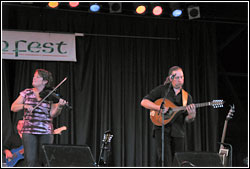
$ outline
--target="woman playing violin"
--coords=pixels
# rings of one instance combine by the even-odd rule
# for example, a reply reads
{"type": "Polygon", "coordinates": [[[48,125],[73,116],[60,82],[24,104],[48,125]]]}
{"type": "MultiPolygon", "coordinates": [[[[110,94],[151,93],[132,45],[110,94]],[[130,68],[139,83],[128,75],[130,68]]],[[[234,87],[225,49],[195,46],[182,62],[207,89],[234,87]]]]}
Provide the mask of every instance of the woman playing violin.
{"type": "Polygon", "coordinates": [[[24,125],[21,131],[23,137],[22,138],[25,154],[25,157],[24,157],[27,167],[41,166],[43,165],[42,156],[42,144],[52,144],[54,139],[53,134],[53,118],[57,116],[61,113],[62,108],[67,102],[61,98],[58,103],[54,103],[45,100],[41,102],[42,98],[38,94],[46,87],[51,87],[52,81],[53,81],[52,74],[46,70],[42,69],[37,69],[34,74],[33,80],[32,84],[33,88],[29,88],[22,91],[17,99],[13,103],[11,107],[11,111],[16,112],[21,111],[19,110],[24,110],[24,125]],[[35,105],[37,107],[34,109],[35,105]]]}

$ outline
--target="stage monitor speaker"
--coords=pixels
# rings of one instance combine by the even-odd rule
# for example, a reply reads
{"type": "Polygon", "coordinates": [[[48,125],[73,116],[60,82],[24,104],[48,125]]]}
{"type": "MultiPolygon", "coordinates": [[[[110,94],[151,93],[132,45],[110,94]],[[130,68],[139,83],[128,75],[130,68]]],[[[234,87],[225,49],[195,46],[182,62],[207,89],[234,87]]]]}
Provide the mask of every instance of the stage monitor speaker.
{"type": "Polygon", "coordinates": [[[48,167],[92,167],[96,166],[96,164],[90,149],[87,145],[80,146],[78,145],[43,145],[42,148],[45,155],[45,159],[48,167]]]}
{"type": "Polygon", "coordinates": [[[205,152],[177,152],[174,157],[173,166],[184,167],[221,167],[223,166],[220,158],[218,154],[219,153],[205,152]]]}

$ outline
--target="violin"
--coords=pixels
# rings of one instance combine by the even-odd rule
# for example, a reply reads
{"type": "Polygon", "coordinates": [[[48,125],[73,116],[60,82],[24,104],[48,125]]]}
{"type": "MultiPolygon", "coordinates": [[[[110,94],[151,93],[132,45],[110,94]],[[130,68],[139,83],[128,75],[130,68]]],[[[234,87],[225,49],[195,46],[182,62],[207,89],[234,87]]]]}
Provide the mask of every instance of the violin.
{"type": "MultiPolygon", "coordinates": [[[[47,96],[43,95],[43,94],[46,92],[42,93],[41,92],[40,91],[39,96],[40,94],[41,93],[41,94],[40,98],[41,96],[46,96],[44,97],[43,98],[33,109],[30,113],[34,112],[32,111],[34,110],[45,100],[50,96],[51,96],[51,95],[55,97],[53,98],[57,98],[58,100],[57,102],[59,102],[60,98],[59,96],[57,97],[56,96],[57,95],[52,95],[55,90],[65,81],[67,80],[67,76],[65,79],[64,77],[64,81],[63,79],[55,88],[52,89],[54,90],[46,90],[50,92],[46,95],[47,96]]],[[[67,108],[68,107],[70,109],[72,109],[72,107],[67,104],[69,103],[65,104],[67,108]]],[[[46,91],[45,89],[44,91],[46,91]]]]}
{"type": "MultiPolygon", "coordinates": [[[[46,101],[52,101],[54,103],[58,103],[59,101],[62,97],[58,94],[53,91],[53,88],[49,88],[45,87],[39,94],[39,96],[43,99],[45,98],[46,101]]],[[[72,109],[72,107],[67,103],[66,102],[65,106],[70,109],[72,109]]]]}
{"type": "Polygon", "coordinates": [[[54,89],[50,87],[50,88],[45,87],[39,94],[40,98],[44,99],[47,95],[49,95],[46,99],[48,101],[52,101],[54,103],[58,103],[61,97],[60,95],[54,92],[53,91],[50,95],[48,94],[54,89]]]}

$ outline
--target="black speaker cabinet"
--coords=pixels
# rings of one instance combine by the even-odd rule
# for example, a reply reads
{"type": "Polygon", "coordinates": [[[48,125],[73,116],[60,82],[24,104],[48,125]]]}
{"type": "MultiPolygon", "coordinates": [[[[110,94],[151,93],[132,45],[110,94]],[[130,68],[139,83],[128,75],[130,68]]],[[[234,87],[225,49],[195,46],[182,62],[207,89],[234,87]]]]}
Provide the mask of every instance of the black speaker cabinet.
{"type": "Polygon", "coordinates": [[[205,152],[177,152],[174,157],[173,166],[184,167],[221,167],[223,166],[220,158],[218,154],[219,153],[205,152]]]}
{"type": "Polygon", "coordinates": [[[94,167],[96,164],[90,149],[87,145],[79,146],[78,144],[77,146],[73,145],[43,145],[42,148],[45,155],[45,160],[47,164],[48,167],[94,167]]]}

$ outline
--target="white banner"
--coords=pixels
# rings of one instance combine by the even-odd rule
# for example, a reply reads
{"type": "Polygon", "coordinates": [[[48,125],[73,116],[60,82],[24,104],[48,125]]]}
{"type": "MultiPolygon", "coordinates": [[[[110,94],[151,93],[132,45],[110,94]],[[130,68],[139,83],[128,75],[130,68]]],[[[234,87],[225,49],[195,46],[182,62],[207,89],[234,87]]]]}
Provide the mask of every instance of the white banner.
{"type": "Polygon", "coordinates": [[[75,42],[75,35],[73,34],[46,33],[31,32],[11,31],[2,31],[2,58],[5,59],[31,60],[55,61],[76,61],[75,42]]]}

